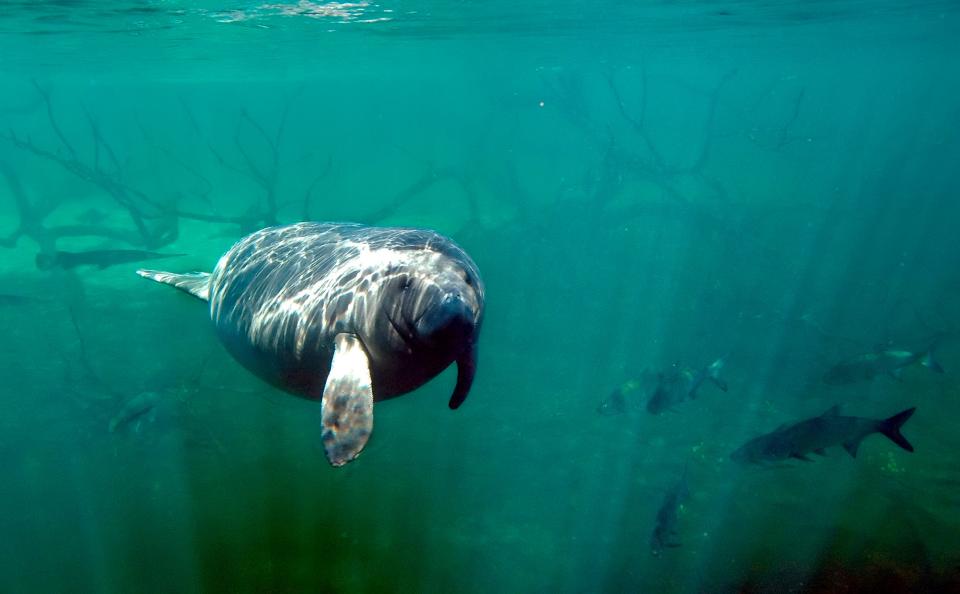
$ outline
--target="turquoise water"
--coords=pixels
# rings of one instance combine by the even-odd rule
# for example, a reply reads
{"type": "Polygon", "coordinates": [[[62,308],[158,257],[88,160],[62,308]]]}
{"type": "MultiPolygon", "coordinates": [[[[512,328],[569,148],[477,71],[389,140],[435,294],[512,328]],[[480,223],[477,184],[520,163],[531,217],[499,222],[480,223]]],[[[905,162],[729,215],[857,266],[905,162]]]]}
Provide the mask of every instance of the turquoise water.
{"type": "Polygon", "coordinates": [[[5,2],[0,11],[0,321],[5,331],[0,399],[0,592],[730,592],[960,592],[960,340],[960,255],[957,238],[960,138],[960,12],[953,2],[727,2],[671,3],[499,2],[331,3],[327,2],[5,2]],[[171,271],[209,270],[234,241],[259,227],[305,219],[430,227],[451,236],[472,255],[486,282],[487,305],[476,384],[463,408],[448,410],[453,369],[409,395],[376,404],[376,430],[362,456],[342,469],[328,466],[320,441],[319,406],[267,386],[235,362],[216,339],[203,304],[135,276],[137,261],[105,268],[37,269],[38,252],[136,249],[185,255],[148,264],[171,271]],[[853,459],[839,445],[812,459],[742,466],[729,455],[752,438],[838,405],[848,415],[880,419],[916,406],[903,431],[916,450],[910,454],[880,435],[868,436],[853,459]],[[933,344],[943,375],[919,365],[842,386],[822,381],[831,365],[888,350],[924,351],[933,344]],[[721,356],[727,392],[709,384],[659,416],[647,412],[647,400],[680,365],[696,370],[721,356]],[[658,521],[673,516],[672,546],[655,546],[658,521]]]}

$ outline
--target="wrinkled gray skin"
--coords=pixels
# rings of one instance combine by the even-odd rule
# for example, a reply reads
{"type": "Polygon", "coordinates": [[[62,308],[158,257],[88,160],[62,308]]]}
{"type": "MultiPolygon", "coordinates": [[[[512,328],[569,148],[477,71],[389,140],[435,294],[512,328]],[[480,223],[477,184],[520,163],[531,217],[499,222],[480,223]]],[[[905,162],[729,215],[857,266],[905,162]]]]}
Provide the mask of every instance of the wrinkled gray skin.
{"type": "Polygon", "coordinates": [[[371,227],[355,224],[302,223],[262,229],[240,240],[220,260],[212,273],[177,274],[143,269],[137,273],[154,281],[172,285],[208,302],[217,333],[231,354],[246,367],[273,385],[308,399],[321,400],[334,353],[337,335],[359,341],[369,366],[374,400],[378,401],[404,394],[424,384],[454,362],[458,365],[458,379],[448,405],[455,409],[465,400],[475,375],[477,339],[483,316],[484,291],[477,267],[467,254],[449,239],[431,230],[371,227]]]}
{"type": "Polygon", "coordinates": [[[209,279],[210,312],[221,340],[240,363],[267,381],[297,395],[312,399],[321,398],[334,351],[334,337],[342,332],[358,336],[369,359],[374,398],[378,401],[394,397],[419,387],[456,361],[459,375],[449,406],[456,409],[466,397],[475,374],[477,338],[483,313],[483,287],[476,266],[463,250],[447,238],[428,230],[366,227],[352,224],[303,223],[265,229],[243,239],[223,256],[209,279]]]}
{"type": "Polygon", "coordinates": [[[239,240],[219,261],[212,273],[181,274],[152,270],[137,270],[140,276],[179,288],[209,303],[210,316],[223,343],[240,363],[268,382],[297,395],[320,401],[323,448],[331,465],[340,467],[359,456],[373,431],[373,402],[397,396],[421,386],[455,361],[458,368],[457,382],[448,406],[458,408],[469,392],[475,374],[477,339],[483,315],[483,286],[476,267],[467,254],[450,240],[430,230],[370,227],[354,224],[301,223],[264,229],[239,240]]]}

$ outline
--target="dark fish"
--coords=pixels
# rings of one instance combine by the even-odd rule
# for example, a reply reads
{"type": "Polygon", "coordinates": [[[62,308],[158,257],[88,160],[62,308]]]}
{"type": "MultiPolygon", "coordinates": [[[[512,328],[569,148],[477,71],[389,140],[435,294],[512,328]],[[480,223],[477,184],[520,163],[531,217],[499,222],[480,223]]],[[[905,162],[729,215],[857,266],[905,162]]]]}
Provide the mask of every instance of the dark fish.
{"type": "Polygon", "coordinates": [[[617,388],[612,391],[610,395],[597,406],[597,412],[605,416],[611,416],[623,414],[627,411],[626,399],[622,388],[617,388]]]}
{"type": "Polygon", "coordinates": [[[674,407],[686,400],[696,398],[697,392],[704,381],[709,380],[720,389],[726,393],[728,385],[718,376],[725,362],[725,358],[720,358],[701,370],[697,371],[685,367],[681,368],[675,367],[668,371],[659,375],[657,385],[647,404],[647,411],[652,414],[659,414],[674,407]]]}
{"type": "Polygon", "coordinates": [[[14,294],[0,294],[0,306],[9,307],[16,307],[28,305],[39,302],[37,298],[29,296],[14,294]]]}
{"type": "Polygon", "coordinates": [[[657,513],[655,525],[650,541],[651,553],[657,557],[667,548],[675,548],[682,545],[677,539],[679,532],[679,514],[685,502],[689,497],[689,489],[686,469],[681,479],[666,492],[657,513]]]}
{"type": "Polygon", "coordinates": [[[757,463],[781,461],[793,458],[810,462],[809,454],[825,455],[825,448],[841,445],[855,458],[862,439],[874,433],[881,433],[906,451],[913,452],[914,448],[900,432],[901,427],[915,413],[915,408],[910,408],[883,420],[844,416],[839,415],[839,406],[834,406],[820,416],[783,426],[774,431],[751,440],[732,453],[731,458],[739,463],[757,463]]]}
{"type": "Polygon", "coordinates": [[[626,413],[637,399],[634,393],[641,389],[642,385],[646,381],[647,371],[644,371],[639,379],[632,379],[625,382],[619,387],[615,389],[603,400],[599,404],[596,409],[601,415],[608,416],[620,415],[626,413]]]}
{"type": "Polygon", "coordinates": [[[831,385],[843,385],[870,380],[879,375],[886,375],[899,380],[903,369],[918,364],[923,366],[937,373],[944,373],[943,369],[934,358],[935,342],[928,350],[921,352],[914,352],[902,350],[885,350],[860,355],[832,367],[823,377],[824,382],[831,385]]]}
{"type": "Polygon", "coordinates": [[[108,217],[105,213],[95,208],[90,208],[77,215],[76,220],[87,225],[96,225],[101,223],[108,217]]]}
{"type": "Polygon", "coordinates": [[[109,431],[113,433],[126,427],[133,427],[135,431],[139,431],[142,421],[150,422],[152,420],[155,408],[160,401],[160,395],[155,392],[143,392],[129,399],[120,410],[109,422],[109,431]]]}
{"type": "Polygon", "coordinates": [[[83,266],[94,266],[100,269],[104,269],[116,265],[137,262],[146,260],[181,257],[186,254],[166,254],[140,250],[93,250],[82,252],[74,252],[58,251],[36,254],[36,267],[42,270],[47,270],[57,267],[65,269],[71,269],[83,266]]]}

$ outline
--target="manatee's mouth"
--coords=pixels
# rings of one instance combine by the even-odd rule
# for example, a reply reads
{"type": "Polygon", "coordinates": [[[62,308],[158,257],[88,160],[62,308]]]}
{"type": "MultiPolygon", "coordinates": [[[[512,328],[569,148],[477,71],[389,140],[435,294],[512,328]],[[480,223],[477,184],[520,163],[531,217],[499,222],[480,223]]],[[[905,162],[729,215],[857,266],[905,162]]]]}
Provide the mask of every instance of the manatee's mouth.
{"type": "Polygon", "coordinates": [[[474,320],[473,313],[459,294],[448,296],[423,310],[417,317],[409,321],[397,318],[388,311],[386,315],[387,320],[393,329],[411,352],[424,349],[435,352],[449,353],[458,366],[457,382],[449,402],[449,408],[456,409],[464,402],[472,385],[476,370],[477,351],[475,341],[478,324],[474,320]]]}
{"type": "Polygon", "coordinates": [[[427,345],[439,348],[454,348],[470,338],[474,331],[473,313],[460,294],[450,294],[425,309],[413,322],[416,337],[427,345]]]}
{"type": "Polygon", "coordinates": [[[387,311],[386,318],[391,326],[397,334],[407,346],[408,348],[413,349],[416,345],[416,338],[411,330],[405,325],[399,322],[387,311]]]}

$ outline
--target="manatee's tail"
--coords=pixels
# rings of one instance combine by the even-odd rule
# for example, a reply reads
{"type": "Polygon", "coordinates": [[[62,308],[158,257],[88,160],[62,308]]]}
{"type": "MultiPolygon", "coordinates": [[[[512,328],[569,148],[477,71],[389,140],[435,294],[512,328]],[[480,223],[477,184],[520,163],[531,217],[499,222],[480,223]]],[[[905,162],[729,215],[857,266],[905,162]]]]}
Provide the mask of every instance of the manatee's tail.
{"type": "Polygon", "coordinates": [[[151,270],[142,270],[137,270],[137,274],[145,278],[161,283],[173,286],[205,301],[209,301],[209,285],[210,273],[201,272],[184,274],[180,274],[151,270]]]}
{"type": "Polygon", "coordinates": [[[903,449],[910,452],[914,451],[913,447],[902,434],[900,430],[904,424],[914,413],[916,409],[914,407],[905,410],[887,419],[880,421],[877,430],[903,449]]]}

